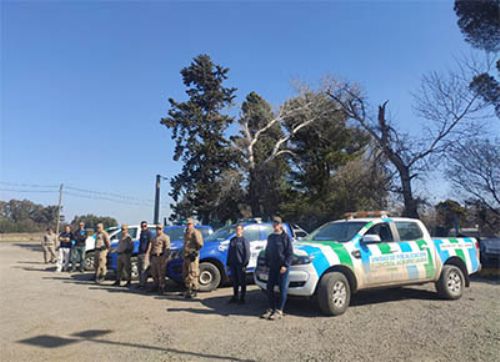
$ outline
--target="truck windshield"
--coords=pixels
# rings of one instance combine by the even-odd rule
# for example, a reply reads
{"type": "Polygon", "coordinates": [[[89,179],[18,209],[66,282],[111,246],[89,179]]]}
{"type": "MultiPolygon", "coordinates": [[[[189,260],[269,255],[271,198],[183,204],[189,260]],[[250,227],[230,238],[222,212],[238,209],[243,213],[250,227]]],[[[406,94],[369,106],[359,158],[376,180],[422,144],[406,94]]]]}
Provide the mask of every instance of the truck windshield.
{"type": "Polygon", "coordinates": [[[165,230],[165,232],[169,237],[171,241],[183,240],[184,236],[184,232],[185,228],[183,227],[179,227],[177,228],[170,228],[165,230]]]}
{"type": "Polygon", "coordinates": [[[206,241],[214,241],[221,242],[226,240],[235,233],[235,227],[233,226],[226,226],[217,230],[212,234],[208,236],[207,235],[206,241]]]}
{"type": "Polygon", "coordinates": [[[329,241],[346,242],[351,240],[356,234],[366,223],[364,222],[332,222],[324,225],[314,231],[310,236],[309,240],[316,241],[329,241]]]}
{"type": "MultiPolygon", "coordinates": [[[[184,226],[180,226],[178,227],[169,227],[165,229],[165,232],[169,237],[171,241],[183,240],[186,228],[184,226]]],[[[206,227],[202,228],[198,227],[195,228],[197,229],[201,232],[204,239],[208,238],[211,234],[211,229],[206,227]]]]}

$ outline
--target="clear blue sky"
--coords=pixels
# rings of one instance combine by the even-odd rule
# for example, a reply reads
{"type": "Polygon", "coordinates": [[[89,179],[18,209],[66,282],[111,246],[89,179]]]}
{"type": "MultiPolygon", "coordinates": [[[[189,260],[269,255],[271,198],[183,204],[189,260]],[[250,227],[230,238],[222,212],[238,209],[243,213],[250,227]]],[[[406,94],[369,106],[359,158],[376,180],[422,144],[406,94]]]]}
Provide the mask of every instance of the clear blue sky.
{"type": "MultiPolygon", "coordinates": [[[[3,1],[1,5],[1,48],[2,52],[1,105],[1,151],[0,188],[24,188],[4,183],[52,185],[63,183],[74,187],[126,195],[142,200],[152,200],[155,174],[172,175],[182,166],[172,161],[173,146],[168,131],[158,122],[168,109],[167,98],[185,99],[179,71],[197,54],[207,53],[217,62],[231,69],[227,85],[237,87],[238,105],[249,91],[256,91],[276,106],[293,94],[292,80],[296,79],[315,84],[326,74],[335,74],[360,83],[365,87],[373,104],[389,98],[392,116],[411,132],[417,132],[410,93],[416,88],[423,73],[452,66],[455,58],[471,51],[457,28],[452,1],[406,2],[247,2],[100,2],[96,1],[12,2],[3,1]]],[[[67,195],[64,201],[66,218],[85,213],[116,216],[120,221],[132,223],[152,218],[152,206],[128,205],[67,195]]],[[[23,193],[2,191],[0,199],[25,197],[46,204],[56,204],[56,193],[23,193]]],[[[430,179],[429,186],[438,195],[447,194],[446,186],[437,187],[430,179]]],[[[164,187],[162,207],[163,217],[168,211],[167,187],[164,187]]]]}

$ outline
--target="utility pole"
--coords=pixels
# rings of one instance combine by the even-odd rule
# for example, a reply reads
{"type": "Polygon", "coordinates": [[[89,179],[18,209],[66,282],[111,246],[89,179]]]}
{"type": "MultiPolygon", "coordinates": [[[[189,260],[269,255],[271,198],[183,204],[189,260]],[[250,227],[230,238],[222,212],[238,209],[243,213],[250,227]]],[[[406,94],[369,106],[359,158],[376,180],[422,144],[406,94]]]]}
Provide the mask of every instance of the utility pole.
{"type": "Polygon", "coordinates": [[[56,233],[57,237],[59,235],[60,227],[61,211],[62,207],[63,189],[63,184],[61,184],[59,188],[59,197],[57,213],[56,228],[56,233]]]}
{"type": "Polygon", "coordinates": [[[156,175],[155,192],[155,196],[154,215],[154,224],[159,224],[160,216],[159,217],[160,207],[160,189],[161,179],[161,175],[157,174],[159,175],[156,175]]]}

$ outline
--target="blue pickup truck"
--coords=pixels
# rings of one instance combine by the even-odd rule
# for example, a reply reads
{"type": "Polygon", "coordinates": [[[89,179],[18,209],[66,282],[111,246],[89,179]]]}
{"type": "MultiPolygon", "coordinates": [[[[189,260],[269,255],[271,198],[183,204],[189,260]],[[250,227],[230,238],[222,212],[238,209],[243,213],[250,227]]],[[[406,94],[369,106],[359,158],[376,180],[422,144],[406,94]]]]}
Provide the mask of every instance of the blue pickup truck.
{"type": "MultiPolygon", "coordinates": [[[[180,249],[182,249],[183,243],[183,237],[185,229],[185,226],[181,225],[173,225],[164,227],[164,232],[170,237],[171,243],[171,249],[174,254],[177,254],[180,249]]],[[[138,225],[136,226],[129,226],[129,233],[132,237],[134,241],[134,247],[131,260],[132,268],[132,279],[137,279],[139,275],[138,268],[137,257],[139,246],[140,229],[138,225]]],[[[109,270],[116,272],[117,268],[117,262],[118,256],[115,250],[121,237],[121,231],[117,231],[111,237],[111,251],[108,255],[107,266],[109,270]]],[[[202,225],[197,225],[196,228],[201,231],[204,238],[208,238],[213,232],[212,226],[202,225]]],[[[154,235],[155,233],[154,225],[147,226],[154,235]]]]}
{"type": "MultiPolygon", "coordinates": [[[[230,239],[235,235],[235,230],[236,224],[223,227],[213,233],[204,237],[204,245],[200,252],[200,275],[199,280],[200,290],[205,292],[214,290],[226,281],[230,275],[226,267],[227,253],[230,239]]],[[[272,224],[255,221],[241,222],[244,228],[243,236],[250,242],[251,250],[251,256],[247,271],[249,274],[253,273],[257,263],[257,258],[261,250],[265,248],[268,235],[273,232],[272,224]]],[[[171,260],[167,265],[167,276],[177,282],[182,283],[182,248],[178,248],[176,252],[173,252],[171,260]]],[[[284,224],[284,230],[294,239],[294,232],[288,224],[284,224]]]]}

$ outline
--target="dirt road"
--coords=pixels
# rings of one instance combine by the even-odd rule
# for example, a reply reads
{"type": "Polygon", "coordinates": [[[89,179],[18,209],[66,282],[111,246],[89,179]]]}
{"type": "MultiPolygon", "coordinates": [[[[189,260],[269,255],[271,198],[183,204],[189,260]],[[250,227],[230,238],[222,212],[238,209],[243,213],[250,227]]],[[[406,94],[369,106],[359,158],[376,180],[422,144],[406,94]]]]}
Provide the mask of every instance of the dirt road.
{"type": "Polygon", "coordinates": [[[437,299],[432,286],[357,294],[345,315],[333,319],[320,315],[312,301],[292,300],[288,303],[286,320],[274,322],[260,320],[257,316],[265,309],[265,298],[255,286],[251,286],[246,306],[227,306],[226,301],[231,292],[230,288],[224,288],[212,293],[202,294],[198,300],[186,301],[176,296],[176,291],[162,297],[109,286],[113,281],[107,281],[105,286],[96,286],[90,280],[91,274],[54,273],[54,267],[43,265],[41,252],[35,244],[0,243],[0,326],[0,360],[5,361],[80,360],[148,360],[163,361],[176,360],[289,361],[362,360],[478,360],[497,360],[500,349],[500,286],[496,280],[475,280],[460,301],[451,302],[437,299]]]}

